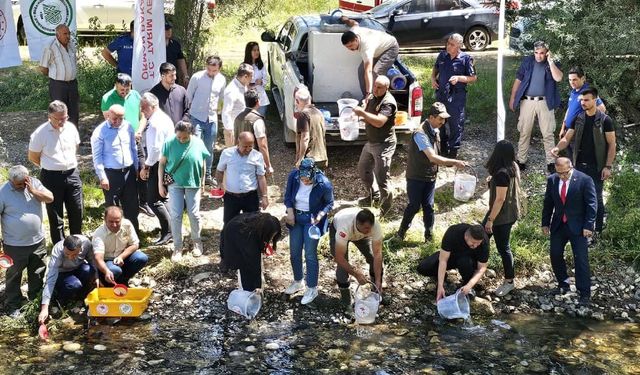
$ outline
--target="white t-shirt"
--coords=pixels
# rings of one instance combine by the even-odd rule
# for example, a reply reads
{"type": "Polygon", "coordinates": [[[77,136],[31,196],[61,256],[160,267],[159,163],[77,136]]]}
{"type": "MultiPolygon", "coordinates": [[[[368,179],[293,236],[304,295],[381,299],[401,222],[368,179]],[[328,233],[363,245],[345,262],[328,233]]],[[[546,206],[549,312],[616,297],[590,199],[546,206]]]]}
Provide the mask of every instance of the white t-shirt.
{"type": "Polygon", "coordinates": [[[396,38],[391,35],[384,32],[367,28],[355,26],[350,29],[359,36],[359,48],[358,50],[361,55],[364,62],[372,62],[374,58],[378,57],[387,50],[397,44],[396,38]]]}
{"type": "Polygon", "coordinates": [[[351,207],[339,211],[333,218],[333,225],[336,230],[336,234],[335,237],[336,243],[341,243],[346,245],[348,241],[357,241],[366,238],[370,238],[374,241],[381,241],[383,238],[382,231],[378,220],[376,220],[370,233],[366,235],[360,232],[356,228],[356,215],[363,209],[359,207],[351,207]]]}
{"type": "Polygon", "coordinates": [[[263,119],[259,119],[254,122],[253,126],[254,134],[255,138],[258,139],[266,137],[266,128],[265,123],[263,119]]]}
{"type": "Polygon", "coordinates": [[[295,197],[295,204],[294,206],[296,210],[305,211],[309,211],[309,199],[311,191],[313,187],[313,184],[307,185],[301,182],[298,190],[295,197]]]}

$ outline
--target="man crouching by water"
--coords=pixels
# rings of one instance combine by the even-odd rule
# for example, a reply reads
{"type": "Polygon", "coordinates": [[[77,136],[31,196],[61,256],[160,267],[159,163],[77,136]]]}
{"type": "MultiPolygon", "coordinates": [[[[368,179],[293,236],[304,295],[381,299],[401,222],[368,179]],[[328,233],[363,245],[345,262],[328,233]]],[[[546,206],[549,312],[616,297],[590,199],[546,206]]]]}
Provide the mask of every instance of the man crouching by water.
{"type": "Polygon", "coordinates": [[[474,286],[478,283],[487,269],[489,257],[489,242],[482,225],[475,225],[461,223],[449,227],[443,236],[441,250],[422,260],[419,264],[417,269],[420,274],[437,278],[436,302],[445,297],[444,283],[447,270],[457,269],[462,277],[461,292],[466,295],[475,296],[474,286]]]}

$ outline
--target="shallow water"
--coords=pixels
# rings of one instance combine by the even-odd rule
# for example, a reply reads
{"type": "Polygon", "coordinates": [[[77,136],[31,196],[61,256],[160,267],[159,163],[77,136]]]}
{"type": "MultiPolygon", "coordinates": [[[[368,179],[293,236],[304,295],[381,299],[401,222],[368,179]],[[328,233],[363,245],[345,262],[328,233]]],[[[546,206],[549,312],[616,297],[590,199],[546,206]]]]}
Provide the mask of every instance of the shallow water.
{"type": "Polygon", "coordinates": [[[423,323],[383,324],[368,326],[296,321],[293,315],[284,314],[278,322],[255,321],[247,322],[233,314],[228,314],[213,322],[180,319],[152,321],[123,321],[115,325],[100,324],[86,329],[81,326],[61,332],[52,332],[52,342],[45,344],[25,333],[3,332],[0,341],[0,349],[7,360],[0,362],[0,373],[181,373],[264,373],[279,374],[351,372],[379,374],[429,373],[530,374],[640,374],[640,326],[636,324],[594,321],[550,316],[506,316],[499,320],[466,322],[447,322],[437,318],[423,323]],[[81,345],[82,354],[62,351],[61,346],[67,340],[81,345]],[[104,352],[93,349],[98,343],[107,347],[104,352]]]}

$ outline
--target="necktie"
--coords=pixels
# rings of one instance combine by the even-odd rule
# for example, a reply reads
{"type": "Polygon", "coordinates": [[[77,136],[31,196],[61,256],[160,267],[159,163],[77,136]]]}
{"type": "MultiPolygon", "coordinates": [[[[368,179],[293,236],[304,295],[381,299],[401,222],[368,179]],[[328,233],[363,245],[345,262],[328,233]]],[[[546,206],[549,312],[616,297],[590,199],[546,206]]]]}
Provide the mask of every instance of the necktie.
{"type": "MultiPolygon", "coordinates": [[[[560,195],[561,201],[563,204],[564,205],[566,201],[566,194],[567,186],[566,181],[562,181],[561,193],[560,195]]],[[[563,223],[566,223],[567,222],[567,218],[566,214],[563,213],[562,219],[563,223]]]]}

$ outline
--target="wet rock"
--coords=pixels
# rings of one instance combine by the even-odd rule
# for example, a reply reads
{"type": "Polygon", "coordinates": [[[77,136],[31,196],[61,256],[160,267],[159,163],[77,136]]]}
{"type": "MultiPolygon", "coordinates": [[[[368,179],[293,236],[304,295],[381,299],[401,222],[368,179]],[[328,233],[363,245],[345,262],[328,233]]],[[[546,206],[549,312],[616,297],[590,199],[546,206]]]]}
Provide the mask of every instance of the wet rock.
{"type": "Polygon", "coordinates": [[[495,311],[490,301],[480,297],[477,297],[471,301],[471,309],[472,313],[477,315],[484,316],[491,316],[495,314],[495,311]]]}
{"type": "Polygon", "coordinates": [[[253,353],[257,351],[256,347],[252,345],[248,346],[245,349],[246,352],[253,353]]]}
{"type": "Polygon", "coordinates": [[[520,362],[520,366],[521,365],[525,367],[529,366],[529,365],[528,361],[524,360],[520,362]]]}
{"type": "Polygon", "coordinates": [[[489,278],[496,278],[497,274],[496,273],[493,269],[487,269],[485,273],[485,275],[489,278]]]}
{"type": "Polygon", "coordinates": [[[278,343],[272,342],[271,343],[267,343],[265,346],[266,349],[271,350],[278,350],[280,347],[278,343]]]}
{"type": "Polygon", "coordinates": [[[540,308],[544,311],[549,311],[553,309],[554,307],[553,305],[549,304],[543,304],[539,306],[541,307],[540,308]]]}
{"type": "Polygon", "coordinates": [[[67,352],[75,352],[81,349],[82,346],[81,345],[77,343],[70,342],[63,345],[62,349],[67,352]]]}
{"type": "Polygon", "coordinates": [[[229,353],[229,356],[234,357],[238,357],[244,354],[242,353],[244,352],[238,351],[233,351],[229,353]]]}
{"type": "Polygon", "coordinates": [[[149,365],[154,366],[159,364],[165,361],[163,360],[165,359],[158,359],[156,360],[151,360],[147,362],[149,365]]]}
{"type": "Polygon", "coordinates": [[[404,336],[408,334],[409,332],[409,330],[407,329],[395,329],[393,333],[397,336],[404,336]]]}
{"type": "Polygon", "coordinates": [[[604,314],[601,312],[595,312],[590,316],[595,319],[601,321],[605,320],[604,319],[604,314]]]}
{"type": "Polygon", "coordinates": [[[152,318],[152,316],[148,313],[144,312],[146,313],[144,313],[138,318],[143,321],[151,320],[152,318]]]}
{"type": "Polygon", "coordinates": [[[94,346],[94,350],[99,351],[103,351],[107,349],[105,345],[99,344],[98,344],[94,346]]]}
{"type": "Polygon", "coordinates": [[[431,337],[429,341],[430,343],[434,343],[435,344],[440,343],[440,338],[439,340],[438,336],[435,336],[431,337]]]}

